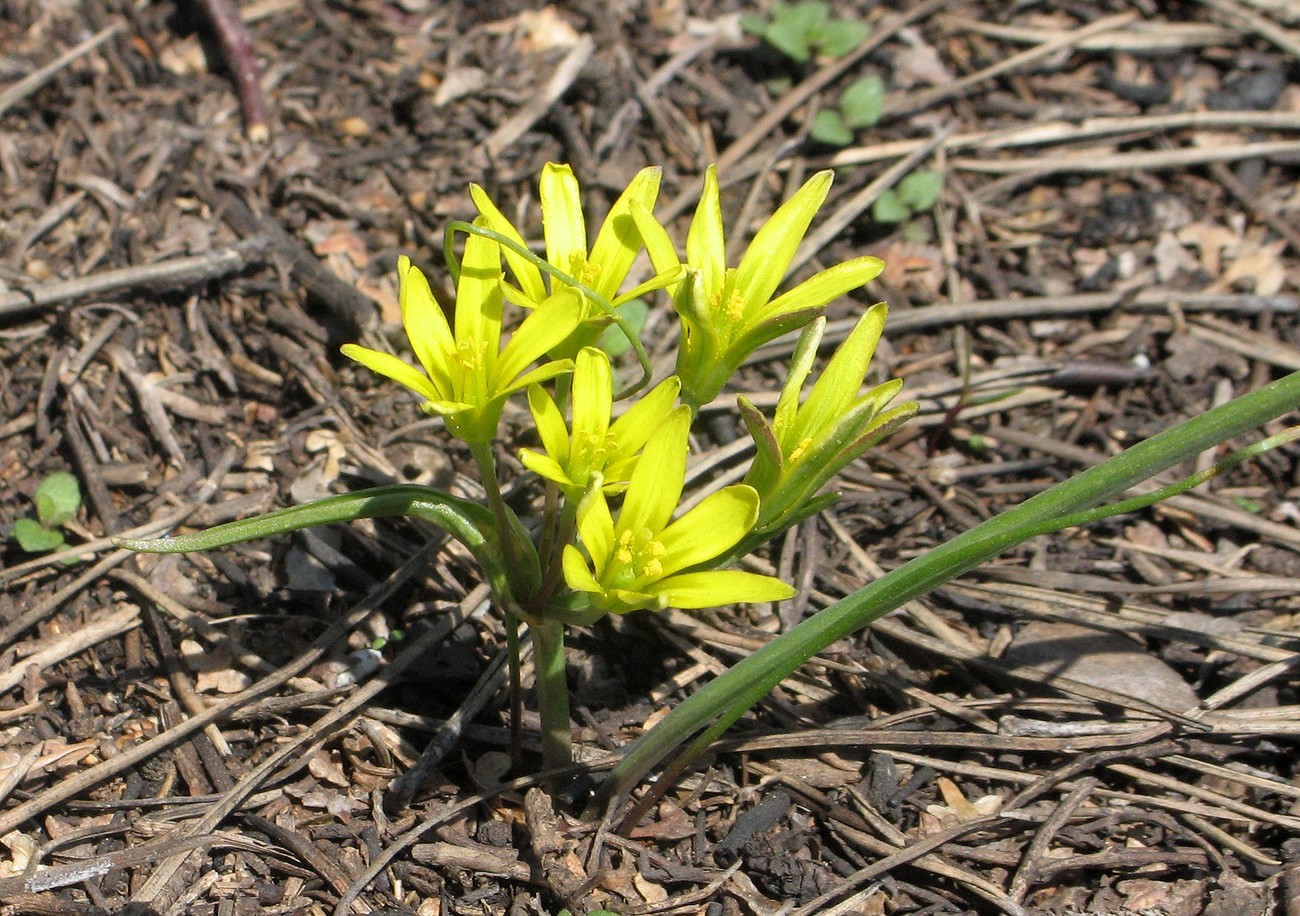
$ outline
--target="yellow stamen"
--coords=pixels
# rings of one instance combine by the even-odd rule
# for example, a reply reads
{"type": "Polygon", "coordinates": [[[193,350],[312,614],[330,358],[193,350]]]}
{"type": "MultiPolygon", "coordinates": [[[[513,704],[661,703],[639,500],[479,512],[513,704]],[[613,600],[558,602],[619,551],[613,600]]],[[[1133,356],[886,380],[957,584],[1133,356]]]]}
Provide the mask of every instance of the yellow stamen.
{"type": "Polygon", "coordinates": [[[622,574],[630,580],[645,578],[654,579],[662,577],[664,569],[660,558],[666,555],[666,549],[662,543],[655,538],[649,529],[641,529],[637,534],[629,530],[622,532],[618,539],[618,547],[615,552],[615,558],[623,567],[622,574]]]}
{"type": "Polygon", "coordinates": [[[792,464],[798,462],[812,443],[812,437],[804,437],[792,451],[788,457],[788,462],[792,464]]]}
{"type": "Polygon", "coordinates": [[[727,318],[734,323],[740,323],[744,316],[744,298],[740,291],[733,289],[728,299],[725,311],[727,318]]]}

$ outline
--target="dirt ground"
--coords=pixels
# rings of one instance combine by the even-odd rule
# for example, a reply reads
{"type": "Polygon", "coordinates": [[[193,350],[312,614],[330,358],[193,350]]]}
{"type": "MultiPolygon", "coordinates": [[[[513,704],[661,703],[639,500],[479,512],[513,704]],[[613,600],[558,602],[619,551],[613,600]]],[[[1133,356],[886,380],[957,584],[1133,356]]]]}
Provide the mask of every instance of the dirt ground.
{"type": "MultiPolygon", "coordinates": [[[[770,5],[654,0],[474,3],[463,0],[253,0],[242,4],[265,101],[265,134],[241,104],[227,50],[194,0],[0,0],[0,889],[0,914],[128,913],[645,914],[1300,914],[1297,446],[1284,446],[1160,507],[1034,540],[822,653],[745,718],[708,760],[676,781],[638,822],[625,801],[601,820],[580,817],[581,801],[619,749],[725,666],[866,581],[1108,455],[1300,366],[1300,18],[1290,0],[832,1],[831,16],[872,27],[857,51],[799,61],[741,27],[740,13],[772,14],[770,5]],[[782,606],[634,615],[573,633],[569,673],[587,774],[553,782],[509,765],[502,626],[468,559],[412,523],[363,522],[181,557],[134,557],[107,537],[185,531],[385,481],[425,481],[477,496],[467,456],[403,389],[339,357],[350,339],[404,345],[396,310],[395,259],[405,252],[439,284],[444,223],[472,217],[471,180],[540,239],[536,178],[545,161],[571,162],[597,214],[642,166],[663,166],[659,216],[681,240],[708,163],[719,162],[729,227],[739,243],[814,170],[833,166],[837,178],[797,277],[861,253],[886,259],[883,277],[829,308],[832,332],[881,298],[892,314],[871,378],[902,377],[921,417],[844,472],[836,507],[783,537],[759,558],[801,591],[782,606]],[[56,471],[75,474],[85,502],[62,530],[69,549],[27,553],[9,534],[56,471]],[[865,76],[886,90],[876,123],[829,145],[810,131],[865,76]],[[942,176],[939,200],[898,223],[881,220],[880,195],[918,170],[942,176]]],[[[722,409],[701,426],[696,487],[713,487],[737,459],[734,414],[722,409]]],[[[791,351],[789,340],[765,349],[734,385],[769,406],[791,351]]],[[[672,351],[667,302],[656,301],[646,336],[655,357],[672,351]]],[[[526,409],[506,414],[511,448],[529,443],[526,409]]],[[[535,749],[536,713],[525,712],[525,747],[535,749]]]]}

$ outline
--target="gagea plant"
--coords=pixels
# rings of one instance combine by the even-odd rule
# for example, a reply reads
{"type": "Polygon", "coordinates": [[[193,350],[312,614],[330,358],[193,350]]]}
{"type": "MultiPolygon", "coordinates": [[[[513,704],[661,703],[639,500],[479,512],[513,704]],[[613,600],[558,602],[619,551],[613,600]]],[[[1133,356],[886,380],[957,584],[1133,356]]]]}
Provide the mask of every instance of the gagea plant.
{"type": "MultiPolygon", "coordinates": [[[[710,168],[681,253],[653,214],[659,171],[644,169],[617,200],[591,241],[576,180],[568,166],[547,165],[540,182],[545,257],[537,255],[481,188],[470,189],[481,216],[472,223],[449,223],[444,244],[445,267],[455,286],[454,312],[437,301],[424,275],[406,257],[399,260],[400,302],[411,358],[348,344],[343,354],[410,389],[472,454],[487,496],[482,504],[425,486],[397,485],[363,490],[186,535],[121,545],[158,553],[201,550],[320,524],[403,514],[433,523],[464,544],[476,558],[506,623],[514,690],[519,691],[519,625],[532,632],[544,765],[556,768],[572,759],[563,630],[613,614],[782,600],[794,589],[775,578],[733,568],[745,555],[834,500],[824,490],[839,471],[916,412],[916,404],[891,405],[901,386],[897,380],[864,390],[864,377],[885,322],[885,306],[874,305],[818,371],[826,304],[876,277],[883,265],[869,256],[838,263],[781,293],[790,264],[831,183],[831,172],[817,173],[765,222],[735,266],[728,266],[718,178],[710,168]],[[738,367],[762,344],[801,331],[772,417],[741,397],[737,409],[754,442],[752,462],[741,483],[715,488],[682,510],[690,433],[701,406],[717,399],[738,367]],[[504,500],[495,456],[513,443],[498,441],[503,410],[510,398],[526,398],[541,447],[517,450],[536,496],[523,515],[504,500]],[[652,386],[650,360],[623,307],[661,290],[679,321],[675,373],[652,386]],[[619,392],[607,352],[595,346],[617,327],[642,368],[640,377],[619,392]],[[654,274],[639,284],[628,279],[644,251],[654,274]]],[[[672,753],[678,757],[627,817],[630,824],[727,728],[814,654],[911,600],[1032,537],[1138,510],[1193,487],[1252,456],[1300,438],[1297,426],[1239,448],[1193,476],[1140,496],[1117,499],[1130,487],[1300,407],[1299,371],[1175,426],[914,558],[800,622],[690,695],[626,749],[591,808],[630,791],[672,753]]]]}
{"type": "Polygon", "coordinates": [[[438,302],[425,275],[405,256],[398,263],[399,298],[410,358],[348,343],[342,354],[406,387],[470,450],[487,495],[483,505],[424,486],[398,485],[354,492],[189,535],[121,544],[141,551],[178,552],[205,549],[309,526],[366,517],[405,515],[431,521],[464,543],[474,554],[513,635],[522,621],[532,634],[545,766],[560,766],[571,759],[568,699],[564,671],[564,626],[594,622],[608,614],[784,600],[795,591],[777,578],[731,568],[743,556],[834,499],[821,493],[837,472],[915,412],[916,404],[890,405],[902,386],[896,380],[863,392],[863,379],[886,318],[884,304],[871,307],[804,394],[820,349],[825,305],[876,277],[883,264],[867,256],[838,264],[780,294],[791,260],[832,183],[830,171],[816,174],[760,228],[737,266],[728,267],[718,177],[710,167],[682,256],[654,214],[660,171],[649,168],[636,175],[590,240],[577,181],[568,166],[549,164],[539,180],[545,257],[537,255],[481,188],[470,186],[479,218],[449,225],[443,252],[455,287],[455,304],[438,302]],[[711,491],[686,511],[679,509],[687,470],[690,432],[700,407],[718,397],[734,372],[756,348],[800,327],[804,329],[773,418],[740,398],[739,412],[756,445],[745,481],[711,491]],[[496,456],[503,408],[510,398],[526,398],[541,447],[516,450],[526,472],[536,478],[534,508],[522,516],[503,498],[496,456]],[[652,385],[648,355],[618,308],[662,289],[680,323],[676,373],[652,385]],[[616,393],[609,355],[593,345],[612,324],[622,329],[641,366],[641,380],[616,393]],[[644,251],[654,274],[643,282],[629,283],[629,274],[644,251]],[[454,240],[466,236],[459,258],[454,240]]]}

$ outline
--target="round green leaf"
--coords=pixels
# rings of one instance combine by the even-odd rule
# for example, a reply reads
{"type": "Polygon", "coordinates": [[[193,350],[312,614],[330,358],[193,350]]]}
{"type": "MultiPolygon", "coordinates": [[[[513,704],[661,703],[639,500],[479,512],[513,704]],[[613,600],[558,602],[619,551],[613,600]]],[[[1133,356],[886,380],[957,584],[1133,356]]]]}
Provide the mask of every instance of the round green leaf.
{"type": "Polygon", "coordinates": [[[834,20],[825,26],[819,48],[823,54],[833,58],[842,57],[850,53],[863,43],[871,32],[871,27],[866,23],[854,20],[834,20]]]}
{"type": "Polygon", "coordinates": [[[876,200],[872,206],[872,216],[877,222],[888,223],[899,223],[911,217],[911,211],[900,199],[898,194],[892,189],[886,189],[876,200]]]}
{"type": "Polygon", "coordinates": [[[846,88],[840,97],[840,109],[845,123],[849,128],[858,129],[872,126],[878,122],[882,114],[885,95],[885,86],[883,81],[878,75],[871,75],[856,81],[846,88]]]}
{"type": "Polygon", "coordinates": [[[56,529],[52,530],[41,526],[34,518],[23,518],[14,523],[13,536],[23,550],[32,553],[37,553],[51,551],[63,546],[65,542],[62,533],[56,529]]]}
{"type": "Polygon", "coordinates": [[[840,112],[833,109],[823,109],[817,112],[810,129],[810,134],[813,139],[824,144],[842,147],[851,143],[854,136],[845,124],[840,112]]]}
{"type": "Polygon", "coordinates": [[[47,528],[56,528],[71,519],[79,508],[81,501],[81,494],[77,480],[72,474],[65,471],[60,471],[51,474],[41,481],[36,490],[33,499],[41,525],[47,528]]]}
{"type": "Polygon", "coordinates": [[[935,204],[942,189],[943,177],[941,173],[931,170],[921,170],[909,174],[900,181],[897,190],[899,199],[914,212],[921,212],[929,209],[935,204]]]}

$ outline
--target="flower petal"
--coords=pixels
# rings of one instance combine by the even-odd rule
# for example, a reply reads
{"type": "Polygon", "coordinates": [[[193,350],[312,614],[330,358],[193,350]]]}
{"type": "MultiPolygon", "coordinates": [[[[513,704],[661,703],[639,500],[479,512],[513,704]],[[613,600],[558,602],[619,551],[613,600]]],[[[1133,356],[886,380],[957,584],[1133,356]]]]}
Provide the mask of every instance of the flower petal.
{"type": "Polygon", "coordinates": [[[796,419],[803,386],[811,372],[824,331],[826,322],[824,316],[818,316],[803,329],[795,348],[770,429],[779,439],[785,431],[792,429],[796,419]]]}
{"type": "Polygon", "coordinates": [[[646,251],[657,274],[666,274],[677,271],[681,268],[681,262],[674,245],[667,231],[646,206],[637,201],[631,201],[630,213],[634,220],[646,251]]]}
{"type": "Polygon", "coordinates": [[[607,595],[614,600],[608,602],[610,613],[627,613],[638,610],[661,610],[668,606],[665,599],[657,595],[626,589],[611,589],[607,595]]]}
{"type": "Polygon", "coordinates": [[[869,364],[885,325],[887,307],[881,302],[864,313],[850,334],[837,349],[801,407],[787,441],[797,442],[808,436],[818,436],[821,431],[838,422],[854,403],[865,378],[869,364]]]}
{"type": "Polygon", "coordinates": [[[438,391],[428,377],[414,367],[390,354],[351,344],[345,344],[340,348],[343,355],[360,363],[374,371],[404,385],[430,401],[440,400],[445,396],[438,391]]]}
{"type": "Polygon", "coordinates": [[[647,587],[646,591],[665,599],[668,606],[684,609],[694,609],[738,603],[753,603],[785,600],[796,595],[796,589],[776,578],[738,570],[721,570],[688,573],[663,579],[647,587]]]}
{"type": "Polygon", "coordinates": [[[567,463],[569,458],[570,442],[568,431],[561,411],[547,392],[539,385],[533,385],[528,388],[527,395],[531,412],[545,451],[549,457],[560,463],[567,463]]]}
{"type": "Polygon", "coordinates": [[[573,367],[572,360],[562,359],[546,363],[520,376],[500,391],[498,395],[507,396],[533,385],[538,385],[558,376],[572,371],[573,367]]]}
{"type": "Polygon", "coordinates": [[[580,500],[578,510],[578,535],[591,558],[598,577],[604,574],[614,543],[614,525],[607,501],[603,492],[599,487],[593,486],[580,500]]]}
{"type": "Polygon", "coordinates": [[[639,171],[612,206],[593,243],[588,261],[599,268],[600,272],[591,288],[609,301],[614,298],[632,266],[642,246],[641,237],[631,213],[631,203],[635,200],[648,210],[652,210],[658,193],[662,169],[654,166],[639,171]]]}
{"type": "Polygon", "coordinates": [[[741,484],[726,487],[710,495],[689,511],[664,529],[658,539],[665,551],[662,561],[662,575],[668,575],[713,559],[726,552],[751,530],[758,516],[759,497],[754,488],[741,484]]]}
{"type": "MultiPolygon", "coordinates": [[[[503,246],[502,252],[522,292],[534,302],[540,302],[548,295],[541,271],[528,259],[503,246]]],[[[491,200],[484,189],[475,184],[470,184],[470,194],[480,213],[484,226],[500,233],[526,249],[527,243],[515,227],[501,212],[491,200]]]]}
{"type": "Polygon", "coordinates": [[[708,293],[719,294],[723,286],[726,267],[726,248],[716,164],[710,165],[706,171],[704,183],[700,199],[690,225],[686,244],[687,264],[701,272],[703,287],[708,293]]]}
{"type": "Polygon", "coordinates": [[[646,529],[652,532],[660,532],[666,526],[677,506],[684,483],[690,420],[690,409],[684,406],[675,409],[665,422],[660,434],[652,437],[632,474],[619,516],[618,530],[637,532],[646,529]]]}
{"type": "Polygon", "coordinates": [[[613,377],[608,355],[604,351],[586,346],[576,356],[572,385],[572,417],[571,426],[574,444],[604,440],[608,431],[613,401],[613,377]]]}
{"type": "Polygon", "coordinates": [[[603,593],[604,589],[594,577],[580,551],[573,544],[565,545],[562,557],[562,569],[566,582],[570,588],[576,591],[603,593]]]}
{"type": "Polygon", "coordinates": [[[784,313],[810,308],[820,308],[846,293],[861,287],[881,273],[885,263],[878,258],[865,256],[841,263],[822,271],[773,300],[757,308],[751,317],[753,321],[759,322],[784,313]]]}
{"type": "Polygon", "coordinates": [[[621,416],[613,422],[608,431],[615,443],[614,456],[611,460],[620,460],[631,456],[644,447],[651,437],[659,432],[680,391],[680,380],[675,376],[670,376],[641,397],[621,416]]]}
{"type": "Polygon", "coordinates": [[[447,354],[455,351],[455,342],[444,313],[433,294],[426,277],[405,255],[398,258],[399,292],[399,304],[406,333],[416,357],[432,380],[434,387],[449,397],[453,391],[447,354]]]}
{"type": "Polygon", "coordinates": [[[828,193],[833,177],[833,170],[825,170],[814,175],[787,201],[775,212],[753,238],[737,269],[736,286],[744,296],[746,314],[767,304],[784,278],[798,248],[812,220],[828,193]]]}
{"type": "Polygon", "coordinates": [[[499,356],[503,308],[502,274],[500,248],[495,242],[482,236],[470,235],[466,241],[457,289],[455,316],[456,359],[460,373],[458,392],[461,398],[471,403],[482,403],[491,398],[489,380],[495,378],[495,367],[499,356]]]}
{"type": "Polygon", "coordinates": [[[529,365],[569,337],[580,322],[584,309],[583,299],[577,291],[567,288],[553,295],[532,311],[511,335],[498,360],[495,381],[498,386],[509,385],[529,365]]]}
{"type": "Polygon", "coordinates": [[[527,448],[519,449],[518,457],[522,464],[529,470],[541,477],[551,481],[566,489],[571,489],[576,485],[574,481],[570,479],[566,470],[550,456],[540,454],[527,448]]]}
{"type": "Polygon", "coordinates": [[[548,162],[543,168],[539,189],[547,262],[572,276],[577,256],[579,266],[586,261],[588,252],[585,222],[578,183],[570,166],[548,162]]]}

